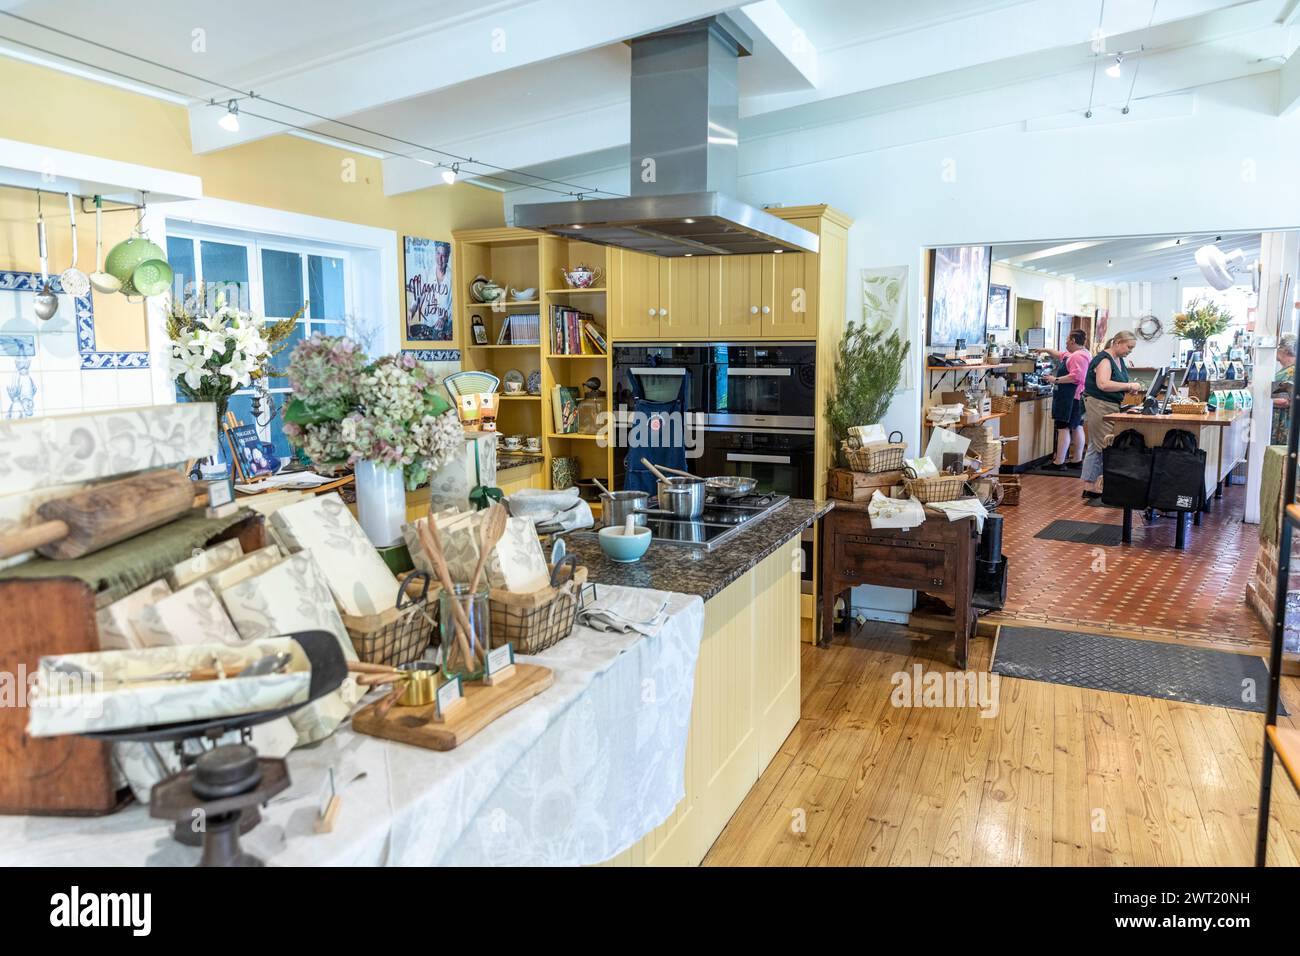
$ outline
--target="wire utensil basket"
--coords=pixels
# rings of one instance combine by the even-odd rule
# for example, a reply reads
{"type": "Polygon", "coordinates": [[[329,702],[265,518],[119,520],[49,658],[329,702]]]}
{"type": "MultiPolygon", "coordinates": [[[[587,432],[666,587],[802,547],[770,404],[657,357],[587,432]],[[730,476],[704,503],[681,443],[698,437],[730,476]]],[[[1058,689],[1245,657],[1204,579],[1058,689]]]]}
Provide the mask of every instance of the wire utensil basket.
{"type": "Polygon", "coordinates": [[[363,617],[344,616],[344,623],[361,662],[397,666],[420,660],[432,641],[437,627],[437,610],[433,603],[440,589],[430,594],[431,578],[426,571],[413,571],[401,582],[395,607],[380,614],[363,617]]]}
{"type": "Polygon", "coordinates": [[[586,585],[587,567],[578,565],[576,555],[568,555],[554,566],[549,586],[535,592],[521,594],[499,589],[491,589],[489,603],[491,644],[494,648],[506,643],[512,644],[516,654],[536,654],[554,645],[572,633],[579,610],[594,597],[594,586],[586,585]]]}

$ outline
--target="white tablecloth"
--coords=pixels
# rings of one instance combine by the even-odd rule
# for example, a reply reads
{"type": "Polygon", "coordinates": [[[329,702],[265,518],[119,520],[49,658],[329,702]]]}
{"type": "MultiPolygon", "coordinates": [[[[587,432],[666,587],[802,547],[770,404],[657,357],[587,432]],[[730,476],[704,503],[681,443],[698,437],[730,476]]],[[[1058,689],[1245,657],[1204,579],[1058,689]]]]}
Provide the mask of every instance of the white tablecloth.
{"type": "MultiPolygon", "coordinates": [[[[347,725],[321,744],[293,752],[288,759],[293,785],[265,808],[263,822],[243,840],[244,847],[273,865],[587,865],[614,857],[664,821],[684,795],[685,749],[703,621],[703,603],[699,597],[671,595],[668,622],[654,637],[601,633],[582,627],[540,656],[518,658],[553,668],[554,686],[505,715],[452,752],[440,753],[357,734],[347,725]],[[315,834],[313,826],[324,780],[332,766],[342,801],[333,833],[315,834]]],[[[166,822],[150,818],[141,806],[102,818],[0,817],[0,865],[192,865],[199,852],[173,842],[166,822]]],[[[601,585],[602,596],[623,590],[601,585]]]]}

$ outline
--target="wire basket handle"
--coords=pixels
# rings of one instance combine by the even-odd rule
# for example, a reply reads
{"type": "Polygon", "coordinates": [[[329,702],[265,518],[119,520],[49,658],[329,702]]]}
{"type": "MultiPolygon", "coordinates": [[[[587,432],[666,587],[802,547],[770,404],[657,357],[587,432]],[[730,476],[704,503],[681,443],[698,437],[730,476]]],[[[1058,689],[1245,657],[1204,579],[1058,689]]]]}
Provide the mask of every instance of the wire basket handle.
{"type": "Polygon", "coordinates": [[[406,577],[399,588],[396,603],[396,609],[402,610],[417,604],[421,604],[426,602],[431,581],[429,572],[422,570],[416,570],[406,577]],[[422,587],[417,597],[411,597],[407,587],[411,582],[417,580],[422,581],[422,587]]]}

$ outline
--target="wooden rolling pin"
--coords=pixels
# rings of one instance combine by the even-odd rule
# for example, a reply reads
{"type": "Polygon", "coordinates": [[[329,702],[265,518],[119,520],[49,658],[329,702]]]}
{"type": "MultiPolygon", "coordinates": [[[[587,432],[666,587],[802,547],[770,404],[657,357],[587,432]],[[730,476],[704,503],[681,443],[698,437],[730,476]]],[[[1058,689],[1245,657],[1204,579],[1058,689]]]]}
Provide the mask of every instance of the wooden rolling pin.
{"type": "Polygon", "coordinates": [[[54,559],[77,558],[99,550],[176,519],[189,511],[196,501],[195,486],[185,475],[173,470],[159,470],[89,487],[65,497],[46,502],[36,509],[41,522],[26,528],[0,536],[0,558],[7,558],[34,549],[43,556],[54,559]]]}

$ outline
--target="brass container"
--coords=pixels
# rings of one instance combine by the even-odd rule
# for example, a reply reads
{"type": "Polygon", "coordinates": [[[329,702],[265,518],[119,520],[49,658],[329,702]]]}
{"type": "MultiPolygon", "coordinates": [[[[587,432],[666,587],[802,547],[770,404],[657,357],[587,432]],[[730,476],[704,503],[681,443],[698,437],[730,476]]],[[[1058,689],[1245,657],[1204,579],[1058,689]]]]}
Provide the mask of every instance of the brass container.
{"type": "Polygon", "coordinates": [[[397,706],[427,706],[435,701],[437,690],[441,683],[439,665],[425,661],[419,661],[402,665],[398,669],[411,674],[404,682],[405,686],[402,694],[397,701],[397,706]]]}

